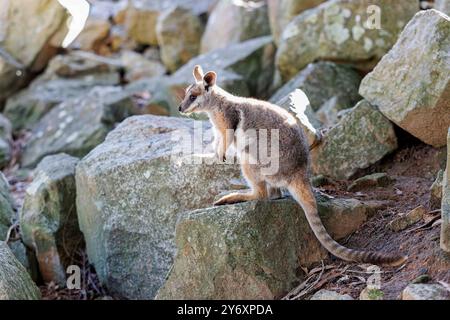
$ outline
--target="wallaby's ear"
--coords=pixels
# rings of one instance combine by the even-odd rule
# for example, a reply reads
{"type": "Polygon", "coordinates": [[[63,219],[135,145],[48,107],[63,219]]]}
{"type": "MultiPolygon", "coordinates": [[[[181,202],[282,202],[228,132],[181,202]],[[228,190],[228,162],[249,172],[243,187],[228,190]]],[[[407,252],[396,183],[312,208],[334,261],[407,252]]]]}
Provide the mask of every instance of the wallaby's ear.
{"type": "Polygon", "coordinates": [[[213,71],[209,71],[204,75],[203,80],[205,87],[210,87],[214,86],[216,82],[217,74],[213,71]]]}
{"type": "Polygon", "coordinates": [[[203,80],[203,76],[204,76],[202,68],[200,65],[196,65],[194,68],[193,73],[193,75],[196,81],[198,82],[203,80]]]}

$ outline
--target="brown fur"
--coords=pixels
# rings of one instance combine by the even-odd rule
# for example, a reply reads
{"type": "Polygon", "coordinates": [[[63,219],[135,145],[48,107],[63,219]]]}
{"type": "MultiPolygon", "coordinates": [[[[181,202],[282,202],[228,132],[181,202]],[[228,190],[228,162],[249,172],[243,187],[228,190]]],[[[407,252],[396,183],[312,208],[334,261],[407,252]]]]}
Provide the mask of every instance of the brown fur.
{"type": "Polygon", "coordinates": [[[179,109],[181,113],[200,112],[207,113],[215,129],[216,138],[214,143],[217,156],[221,161],[225,159],[226,152],[230,145],[246,139],[248,129],[267,129],[270,150],[271,129],[277,129],[279,134],[279,157],[273,159],[278,161],[279,167],[276,172],[269,174],[262,174],[265,164],[245,162],[243,155],[248,151],[249,146],[238,152],[238,158],[240,155],[242,172],[251,189],[248,193],[232,193],[223,197],[217,201],[214,205],[223,205],[252,200],[280,197],[280,188],[287,188],[303,209],[310,225],[317,238],[326,249],[336,256],[348,261],[367,262],[378,264],[395,265],[402,264],[407,258],[403,256],[357,251],[343,247],[331,238],[325,229],[318,214],[316,201],[309,180],[309,148],[303,131],[291,114],[282,108],[264,101],[254,99],[237,97],[226,92],[215,84],[217,75],[213,72],[209,72],[204,75],[200,67],[196,66],[194,70],[194,77],[197,82],[189,87],[179,109]]]}

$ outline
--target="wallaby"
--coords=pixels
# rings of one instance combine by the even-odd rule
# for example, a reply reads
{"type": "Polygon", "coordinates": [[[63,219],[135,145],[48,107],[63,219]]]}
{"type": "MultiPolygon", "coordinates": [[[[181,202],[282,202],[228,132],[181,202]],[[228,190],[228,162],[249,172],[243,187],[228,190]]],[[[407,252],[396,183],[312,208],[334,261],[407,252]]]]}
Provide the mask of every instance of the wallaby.
{"type": "Polygon", "coordinates": [[[296,118],[287,111],[276,105],[256,99],[237,97],[220,88],[216,83],[217,75],[211,70],[204,75],[201,66],[195,66],[193,73],[195,82],[187,88],[185,96],[179,107],[179,111],[184,114],[204,112],[208,115],[215,132],[214,146],[216,155],[220,161],[225,161],[226,152],[230,145],[236,146],[244,140],[251,141],[252,137],[247,136],[247,132],[251,130],[266,130],[269,137],[273,129],[277,129],[278,137],[279,153],[275,158],[279,163],[278,170],[269,174],[264,174],[265,165],[248,161],[249,143],[244,141],[245,148],[235,148],[241,167],[243,175],[251,188],[251,192],[241,193],[237,192],[226,195],[217,201],[214,205],[223,205],[259,199],[265,199],[281,196],[280,188],[286,188],[303,209],[307,219],[316,237],[325,248],[334,255],[346,261],[364,262],[382,265],[398,266],[406,262],[407,256],[353,250],[345,247],[333,240],[324,227],[319,216],[316,202],[309,178],[309,150],[303,130],[297,123],[296,118]]]}

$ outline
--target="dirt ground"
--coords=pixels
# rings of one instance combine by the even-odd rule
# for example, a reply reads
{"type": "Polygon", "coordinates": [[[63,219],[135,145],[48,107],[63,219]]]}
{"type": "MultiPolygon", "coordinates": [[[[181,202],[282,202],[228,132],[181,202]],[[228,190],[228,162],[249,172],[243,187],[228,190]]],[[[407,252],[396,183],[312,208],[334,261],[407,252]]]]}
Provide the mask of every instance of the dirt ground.
{"type": "MultiPolygon", "coordinates": [[[[402,252],[410,257],[405,265],[397,269],[393,268],[382,268],[379,273],[381,277],[381,289],[384,293],[384,299],[400,299],[402,290],[410,283],[421,275],[428,275],[431,283],[442,281],[450,284],[450,257],[442,252],[439,247],[440,223],[427,223],[422,220],[400,232],[393,232],[387,227],[389,222],[402,213],[408,212],[420,205],[424,206],[431,213],[425,217],[433,221],[438,220],[440,213],[430,208],[430,188],[435,179],[439,169],[445,167],[445,148],[438,150],[416,141],[402,147],[392,155],[366,170],[360,172],[356,177],[377,172],[385,172],[396,181],[387,187],[378,187],[361,190],[357,192],[348,192],[347,187],[352,181],[340,181],[335,185],[328,185],[318,188],[323,192],[333,196],[355,198],[362,200],[377,200],[386,201],[386,208],[379,211],[356,232],[343,242],[348,247],[375,251],[392,252],[402,252]]],[[[330,257],[323,265],[328,268],[319,276],[320,265],[316,265],[315,276],[310,276],[317,282],[303,298],[307,298],[320,289],[328,289],[344,294],[348,294],[357,299],[360,293],[366,286],[366,281],[374,274],[363,265],[343,263],[336,259],[330,257]]]]}
{"type": "MultiPolygon", "coordinates": [[[[317,188],[321,191],[332,196],[365,200],[380,200],[386,202],[385,209],[378,211],[361,228],[342,243],[352,248],[389,252],[401,252],[409,256],[407,263],[399,269],[382,268],[379,273],[381,277],[381,289],[384,293],[384,299],[399,299],[403,289],[420,275],[429,275],[431,282],[445,281],[450,284],[450,258],[439,249],[439,239],[440,225],[421,221],[400,232],[394,232],[387,228],[388,223],[400,214],[422,205],[431,213],[429,190],[440,168],[445,168],[445,148],[438,150],[414,140],[405,142],[401,141],[402,146],[394,153],[375,165],[358,173],[355,178],[377,172],[385,172],[395,180],[390,186],[370,188],[348,193],[347,188],[352,181],[339,181],[334,184],[327,185],[317,188]]],[[[308,275],[307,287],[297,299],[308,299],[312,294],[320,289],[327,289],[350,295],[356,299],[365,287],[367,282],[373,274],[367,271],[368,265],[348,264],[330,256],[323,264],[318,264],[305,271],[308,275]]],[[[84,251],[79,253],[79,265],[83,266],[83,276],[82,290],[69,290],[59,288],[53,284],[41,285],[40,288],[44,299],[108,299],[108,293],[99,283],[94,269],[90,266],[84,251]]],[[[4,172],[11,184],[13,196],[18,204],[22,203],[26,186],[31,182],[29,172],[18,171],[13,162],[4,172]]],[[[439,218],[439,212],[433,212],[429,217],[433,222],[439,218]]],[[[16,150],[20,149],[20,138],[16,143],[16,150]]]]}

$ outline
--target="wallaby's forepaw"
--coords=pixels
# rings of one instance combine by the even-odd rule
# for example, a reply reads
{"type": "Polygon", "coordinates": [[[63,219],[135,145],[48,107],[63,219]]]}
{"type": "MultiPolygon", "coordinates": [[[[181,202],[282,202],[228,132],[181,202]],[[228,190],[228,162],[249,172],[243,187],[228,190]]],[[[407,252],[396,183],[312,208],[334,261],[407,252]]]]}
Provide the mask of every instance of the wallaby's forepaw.
{"type": "Polygon", "coordinates": [[[220,163],[225,162],[226,162],[226,155],[224,153],[216,152],[216,157],[220,163]]]}

